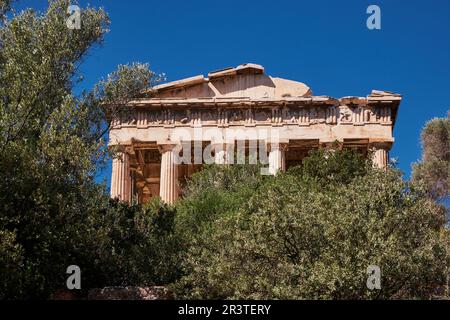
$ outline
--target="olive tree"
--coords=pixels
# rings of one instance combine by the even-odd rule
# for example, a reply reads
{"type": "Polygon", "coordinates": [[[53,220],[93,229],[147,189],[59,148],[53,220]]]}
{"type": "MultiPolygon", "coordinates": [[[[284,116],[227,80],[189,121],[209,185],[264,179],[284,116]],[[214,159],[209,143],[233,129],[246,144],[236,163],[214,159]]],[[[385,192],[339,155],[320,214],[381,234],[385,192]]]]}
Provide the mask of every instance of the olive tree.
{"type": "Polygon", "coordinates": [[[0,297],[48,297],[54,290],[65,286],[66,269],[69,264],[81,265],[87,275],[101,271],[99,259],[108,248],[104,243],[115,244],[111,240],[111,235],[116,225],[98,225],[111,222],[103,217],[118,208],[111,205],[105,186],[95,183],[95,171],[105,163],[110,152],[106,147],[108,129],[113,117],[125,111],[119,107],[132,97],[139,96],[144,88],[149,88],[161,78],[150,70],[147,65],[138,63],[121,66],[91,89],[78,94],[74,94],[74,88],[81,82],[80,65],[93,47],[101,44],[108,29],[109,19],[104,10],[90,7],[81,10],[81,29],[71,29],[67,27],[67,9],[73,2],[66,0],[51,0],[45,12],[38,12],[30,8],[19,13],[11,12],[11,1],[0,0],[0,235],[2,242],[0,252],[0,267],[2,282],[0,297]],[[10,269],[15,262],[16,268],[10,269]]]}

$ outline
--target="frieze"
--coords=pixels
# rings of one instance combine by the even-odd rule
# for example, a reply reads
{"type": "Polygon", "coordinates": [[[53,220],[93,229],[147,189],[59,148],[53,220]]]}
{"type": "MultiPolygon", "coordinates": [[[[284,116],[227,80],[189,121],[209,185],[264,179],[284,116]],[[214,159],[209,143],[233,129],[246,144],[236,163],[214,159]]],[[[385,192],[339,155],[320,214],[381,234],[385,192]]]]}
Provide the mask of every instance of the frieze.
{"type": "Polygon", "coordinates": [[[209,109],[176,109],[154,110],[135,110],[126,115],[122,115],[113,119],[111,123],[111,128],[130,127],[144,128],[153,127],[196,126],[217,126],[221,127],[232,126],[252,126],[263,125],[280,126],[289,125],[308,126],[320,124],[337,125],[359,125],[374,124],[391,125],[391,107],[387,105],[368,105],[312,106],[300,106],[282,106],[259,108],[244,107],[231,109],[227,108],[209,109]]]}

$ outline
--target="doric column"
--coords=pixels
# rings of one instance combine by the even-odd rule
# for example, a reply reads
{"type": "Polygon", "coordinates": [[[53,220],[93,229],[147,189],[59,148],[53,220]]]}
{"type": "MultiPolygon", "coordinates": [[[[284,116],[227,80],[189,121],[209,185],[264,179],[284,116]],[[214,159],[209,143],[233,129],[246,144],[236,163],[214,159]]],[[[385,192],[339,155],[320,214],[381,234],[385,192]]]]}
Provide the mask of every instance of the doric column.
{"type": "Polygon", "coordinates": [[[215,163],[218,164],[232,164],[234,156],[234,144],[232,143],[219,143],[221,144],[216,144],[214,145],[215,151],[215,163]]]}
{"type": "Polygon", "coordinates": [[[389,159],[389,155],[388,150],[389,150],[389,146],[385,144],[373,144],[372,147],[373,157],[372,159],[374,167],[375,167],[382,169],[388,168],[387,167],[389,159]]]}
{"type": "Polygon", "coordinates": [[[163,201],[169,204],[173,204],[178,198],[178,165],[176,159],[177,155],[175,150],[176,144],[164,144],[158,146],[162,155],[161,158],[160,188],[160,196],[163,201]]]}
{"type": "Polygon", "coordinates": [[[116,198],[122,201],[131,201],[131,175],[130,170],[129,155],[125,152],[118,152],[113,160],[112,168],[111,189],[111,197],[116,198]]]}
{"type": "Polygon", "coordinates": [[[274,175],[275,175],[280,171],[285,171],[286,168],[285,163],[285,153],[287,148],[287,144],[275,143],[271,143],[269,146],[270,151],[269,152],[269,174],[274,175]]]}

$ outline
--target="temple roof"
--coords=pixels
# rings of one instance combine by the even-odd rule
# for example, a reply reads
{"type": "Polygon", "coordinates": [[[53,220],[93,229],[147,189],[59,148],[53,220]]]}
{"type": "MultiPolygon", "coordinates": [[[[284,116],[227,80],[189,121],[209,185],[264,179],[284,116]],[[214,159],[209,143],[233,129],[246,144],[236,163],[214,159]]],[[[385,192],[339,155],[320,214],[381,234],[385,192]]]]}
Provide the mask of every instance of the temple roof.
{"type": "Polygon", "coordinates": [[[265,74],[263,66],[251,63],[248,63],[237,66],[209,72],[207,77],[200,75],[195,76],[158,85],[147,91],[152,93],[152,98],[143,100],[166,101],[172,103],[178,100],[183,101],[227,101],[245,100],[250,101],[323,101],[334,102],[338,101],[345,104],[354,104],[367,103],[379,101],[401,102],[401,95],[392,92],[380,90],[374,90],[366,97],[349,96],[340,98],[339,99],[326,96],[313,96],[311,88],[307,85],[301,82],[270,76],[265,74]]]}
{"type": "Polygon", "coordinates": [[[365,97],[349,96],[338,98],[326,96],[314,96],[310,87],[301,82],[266,75],[263,66],[251,63],[246,63],[233,68],[227,68],[209,72],[207,77],[200,75],[166,83],[155,86],[144,92],[151,93],[150,98],[140,98],[131,100],[129,105],[153,107],[186,107],[190,105],[210,107],[217,106],[237,106],[249,103],[256,106],[261,105],[286,105],[300,103],[306,105],[310,104],[319,105],[348,105],[352,106],[382,103],[392,104],[393,118],[395,122],[398,107],[402,99],[401,95],[392,92],[380,90],[372,90],[370,94],[365,97]]]}
{"type": "Polygon", "coordinates": [[[265,98],[302,97],[308,97],[312,96],[312,91],[308,86],[300,82],[265,75],[263,66],[256,64],[248,63],[242,64],[234,68],[227,68],[209,72],[207,77],[200,75],[155,86],[151,89],[155,95],[155,98],[183,98],[187,99],[196,98],[254,98],[252,99],[265,98]]]}

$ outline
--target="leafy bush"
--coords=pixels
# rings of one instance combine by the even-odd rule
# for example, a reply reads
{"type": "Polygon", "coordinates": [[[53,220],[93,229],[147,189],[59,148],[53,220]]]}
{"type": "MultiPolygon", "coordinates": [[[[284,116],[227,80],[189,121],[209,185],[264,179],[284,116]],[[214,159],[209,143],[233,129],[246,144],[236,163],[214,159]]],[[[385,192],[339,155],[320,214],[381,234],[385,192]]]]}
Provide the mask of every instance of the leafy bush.
{"type": "Polygon", "coordinates": [[[21,271],[23,270],[23,251],[20,245],[16,241],[16,237],[15,233],[4,230],[0,230],[0,273],[2,276],[2,280],[0,284],[0,299],[8,298],[12,298],[20,295],[20,291],[21,285],[24,275],[21,271]]]}
{"type": "Polygon", "coordinates": [[[205,237],[206,242],[209,235],[209,227],[219,218],[233,213],[246,202],[255,191],[264,181],[265,177],[260,174],[260,166],[254,165],[235,165],[229,166],[211,165],[205,167],[202,171],[194,174],[188,182],[184,190],[184,197],[176,206],[177,214],[176,219],[177,233],[183,235],[185,243],[189,244],[190,241],[199,241],[199,237],[205,237]]]}
{"type": "Polygon", "coordinates": [[[156,199],[142,208],[138,206],[112,200],[109,209],[99,213],[94,227],[97,231],[95,240],[91,244],[96,255],[86,266],[83,278],[86,279],[86,288],[116,285],[159,285],[171,282],[176,278],[178,266],[177,256],[178,240],[174,232],[174,210],[156,199]]]}
{"type": "MultiPolygon", "coordinates": [[[[371,168],[362,157],[349,151],[318,151],[312,153],[305,166],[266,180],[249,194],[248,200],[213,221],[209,228],[208,237],[190,246],[185,261],[185,276],[173,286],[179,297],[189,298],[238,299],[338,299],[430,297],[445,280],[446,268],[449,262],[441,232],[444,221],[445,209],[435,204],[409,188],[395,169],[389,169],[387,173],[371,168]],[[367,269],[371,264],[381,267],[381,290],[370,290],[366,287],[367,269]]],[[[198,206],[196,216],[206,212],[203,206],[198,206]]],[[[203,190],[220,193],[213,185],[203,190]]]]}
{"type": "MultiPolygon", "coordinates": [[[[47,298],[58,288],[65,288],[66,269],[70,264],[80,265],[82,272],[82,288],[123,283],[170,281],[164,270],[156,270],[158,264],[141,269],[139,255],[147,249],[148,261],[160,252],[147,248],[167,235],[153,232],[159,222],[145,224],[146,217],[139,207],[111,202],[103,185],[97,184],[94,179],[96,170],[104,166],[109,152],[106,146],[108,138],[106,134],[112,117],[120,112],[119,106],[142,90],[150,87],[160,79],[143,64],[123,66],[98,83],[91,91],[76,95],[72,91],[79,78],[79,65],[92,46],[102,43],[110,20],[103,10],[89,7],[82,10],[83,28],[69,33],[66,25],[68,0],[50,0],[47,11],[42,13],[31,9],[6,15],[12,1],[0,1],[0,153],[0,230],[1,234],[0,265],[1,277],[0,298],[47,298]]],[[[149,219],[155,214],[149,212],[149,219]]]]}

